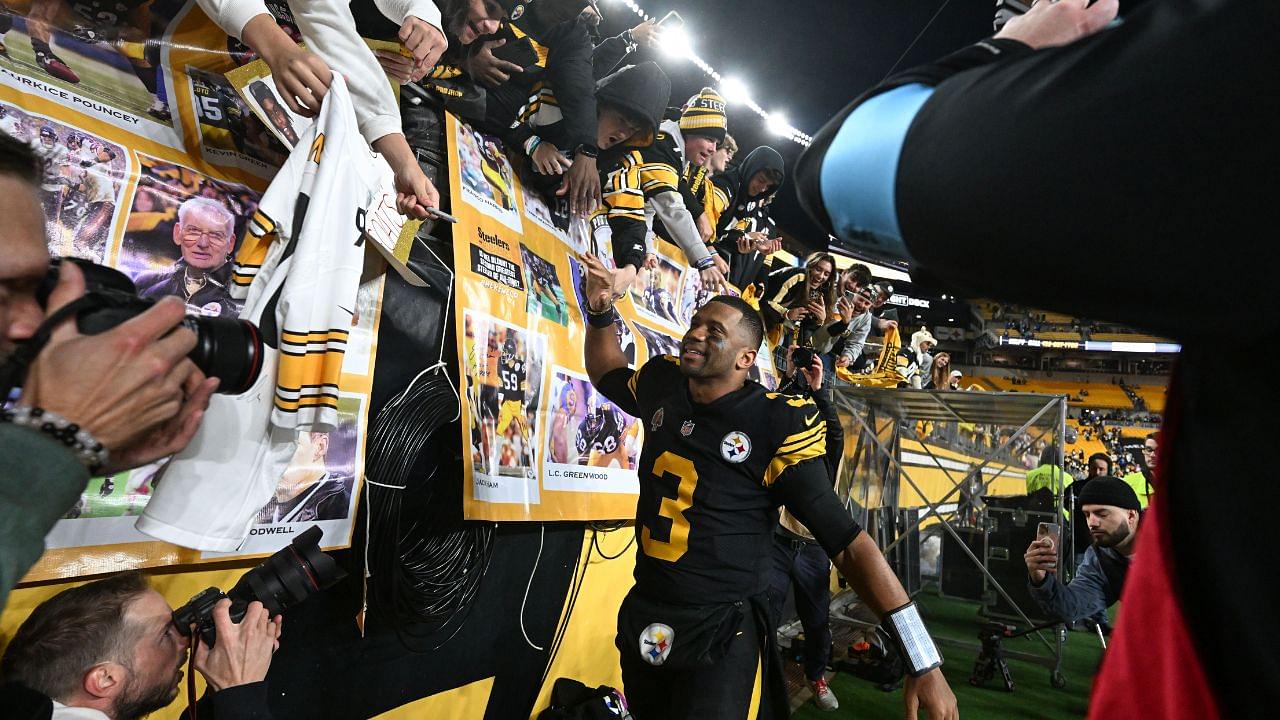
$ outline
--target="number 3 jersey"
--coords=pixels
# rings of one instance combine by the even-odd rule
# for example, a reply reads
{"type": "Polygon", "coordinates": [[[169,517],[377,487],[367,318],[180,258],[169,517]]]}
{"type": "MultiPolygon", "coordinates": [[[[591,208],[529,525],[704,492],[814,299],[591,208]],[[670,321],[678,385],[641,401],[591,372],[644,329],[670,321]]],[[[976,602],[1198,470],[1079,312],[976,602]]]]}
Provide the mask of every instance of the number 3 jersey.
{"type": "Polygon", "coordinates": [[[738,601],[766,590],[772,559],[772,536],[780,504],[802,519],[831,556],[843,550],[860,531],[834,493],[825,462],[825,419],[811,399],[769,392],[754,381],[708,404],[692,403],[677,358],[660,355],[636,371],[621,367],[607,374],[598,385],[602,393],[645,426],[640,463],[636,530],[640,544],[635,571],[637,592],[678,604],[712,604],[738,601]]]}

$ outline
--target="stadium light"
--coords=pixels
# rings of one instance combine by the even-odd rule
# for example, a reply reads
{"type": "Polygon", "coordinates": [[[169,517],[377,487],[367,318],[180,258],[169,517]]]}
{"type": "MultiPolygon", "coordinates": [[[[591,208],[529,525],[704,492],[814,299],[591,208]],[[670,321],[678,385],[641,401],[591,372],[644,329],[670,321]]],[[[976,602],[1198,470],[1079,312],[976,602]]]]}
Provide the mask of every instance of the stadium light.
{"type": "Polygon", "coordinates": [[[790,125],[785,115],[779,112],[775,112],[768,115],[766,120],[768,130],[774,134],[785,137],[790,137],[796,132],[790,125]]]}
{"type": "Polygon", "coordinates": [[[667,56],[680,59],[691,59],[694,55],[692,41],[686,30],[682,27],[674,27],[661,30],[659,38],[660,48],[667,56]]]}
{"type": "Polygon", "coordinates": [[[751,99],[747,88],[744,82],[740,79],[736,77],[727,77],[720,84],[719,91],[728,103],[748,105],[751,99]]]}

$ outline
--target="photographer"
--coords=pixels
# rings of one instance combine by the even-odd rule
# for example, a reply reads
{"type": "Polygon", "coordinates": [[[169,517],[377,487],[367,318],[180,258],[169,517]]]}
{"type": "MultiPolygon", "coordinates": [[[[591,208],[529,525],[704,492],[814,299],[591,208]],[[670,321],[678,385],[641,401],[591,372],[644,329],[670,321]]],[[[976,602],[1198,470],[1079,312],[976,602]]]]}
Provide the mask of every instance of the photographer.
{"type": "MultiPolygon", "coordinates": [[[[0,661],[0,703],[8,717],[62,720],[136,720],[168,706],[179,694],[191,639],[174,627],[171,607],[139,572],[125,572],[63,591],[37,606],[18,629],[0,661]]],[[[217,641],[212,649],[202,643],[196,648],[193,667],[203,676],[209,689],[197,705],[196,716],[205,720],[268,720],[266,676],[281,633],[282,617],[271,619],[260,602],[251,603],[239,624],[230,621],[230,599],[223,599],[213,610],[217,641]]]]}
{"type": "Polygon", "coordinates": [[[46,346],[32,359],[23,379],[16,370],[25,345],[34,337],[47,317],[85,293],[83,273],[73,263],[62,263],[54,276],[45,242],[43,212],[38,196],[41,165],[29,147],[5,135],[0,135],[0,211],[8,220],[0,234],[0,368],[23,388],[15,405],[0,416],[0,590],[0,609],[11,589],[43,552],[43,538],[61,515],[74,505],[93,472],[107,474],[143,465],[181,450],[193,436],[218,380],[206,378],[187,357],[197,341],[193,331],[178,326],[185,316],[182,301],[165,298],[143,313],[104,333],[82,336],[71,320],[56,325],[46,346]]]}
{"type": "Polygon", "coordinates": [[[803,347],[812,346],[811,337],[833,312],[835,303],[835,260],[829,253],[817,252],[808,256],[803,267],[789,267],[775,271],[768,276],[765,293],[760,304],[760,310],[766,325],[767,332],[771,334],[780,326],[795,331],[795,343],[803,347]]]}
{"type": "Polygon", "coordinates": [[[1107,608],[1119,601],[1135,549],[1141,514],[1137,496],[1129,486],[1117,478],[1104,476],[1093,478],[1079,495],[1080,508],[1086,517],[1093,544],[1086,550],[1084,559],[1070,583],[1064,583],[1057,577],[1057,565],[1060,553],[1052,538],[1042,538],[1032,542],[1023,557],[1028,569],[1030,594],[1046,613],[1067,623],[1073,623],[1082,619],[1104,617],[1107,608]]]}
{"type": "MultiPolygon", "coordinates": [[[[774,528],[773,567],[769,591],[770,608],[776,625],[780,623],[789,585],[794,589],[796,610],[804,631],[804,674],[815,703],[822,710],[838,710],[838,700],[827,684],[825,673],[830,658],[832,638],[829,616],[830,608],[830,560],[811,532],[784,507],[780,509],[778,525],[774,528]]],[[[820,357],[812,356],[809,367],[793,367],[792,355],[797,348],[793,346],[788,352],[787,365],[791,380],[778,391],[810,398],[824,417],[827,435],[825,458],[828,473],[833,485],[844,447],[844,435],[838,412],[818,391],[823,383],[824,369],[820,357]]]]}

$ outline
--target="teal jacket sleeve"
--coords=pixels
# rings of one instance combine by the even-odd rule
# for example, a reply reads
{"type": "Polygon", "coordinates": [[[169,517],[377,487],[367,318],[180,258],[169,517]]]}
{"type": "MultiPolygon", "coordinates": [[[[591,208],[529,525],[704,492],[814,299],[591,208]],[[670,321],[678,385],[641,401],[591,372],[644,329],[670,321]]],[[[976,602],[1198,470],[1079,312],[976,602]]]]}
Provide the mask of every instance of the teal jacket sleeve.
{"type": "Polygon", "coordinates": [[[57,520],[73,506],[89,480],[88,472],[66,448],[37,431],[7,423],[0,423],[0,611],[5,606],[8,592],[40,557],[44,549],[44,538],[57,520]]]}

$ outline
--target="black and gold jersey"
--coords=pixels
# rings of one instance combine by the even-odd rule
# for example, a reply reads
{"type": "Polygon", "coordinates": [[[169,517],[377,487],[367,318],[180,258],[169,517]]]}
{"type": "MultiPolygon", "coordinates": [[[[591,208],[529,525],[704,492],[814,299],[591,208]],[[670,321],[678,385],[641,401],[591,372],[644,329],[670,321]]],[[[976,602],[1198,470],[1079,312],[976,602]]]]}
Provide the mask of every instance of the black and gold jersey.
{"type": "Polygon", "coordinates": [[[603,205],[611,232],[615,263],[620,267],[631,262],[639,267],[645,255],[647,228],[645,213],[645,202],[659,194],[670,191],[685,194],[684,188],[686,184],[682,176],[684,161],[675,139],[668,131],[658,131],[652,146],[627,150],[615,168],[608,173],[603,182],[603,205]]]}
{"type": "Polygon", "coordinates": [[[857,527],[835,497],[824,461],[826,431],[825,418],[810,398],[772,393],[753,381],[705,406],[691,401],[677,358],[659,355],[635,372],[621,367],[600,380],[599,390],[644,425],[645,434],[639,469],[640,490],[636,531],[640,542],[634,575],[639,593],[676,603],[707,604],[738,601],[763,591],[767,587],[777,506],[784,503],[803,519],[820,524],[818,536],[830,553],[840,551],[857,535],[857,527]],[[812,511],[820,504],[825,512],[812,511]]]}
{"type": "Polygon", "coordinates": [[[513,354],[504,353],[501,357],[498,366],[499,382],[499,394],[502,401],[516,401],[523,402],[526,382],[526,364],[523,358],[513,354]]]}

